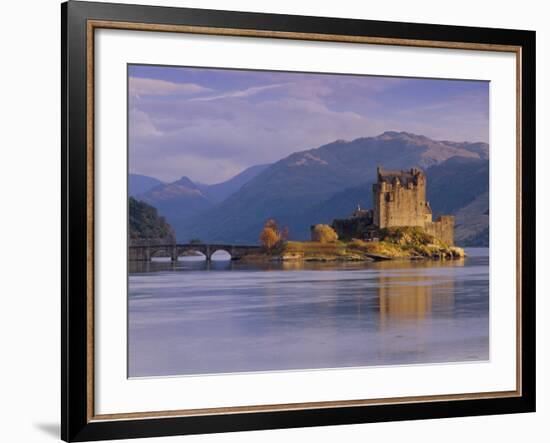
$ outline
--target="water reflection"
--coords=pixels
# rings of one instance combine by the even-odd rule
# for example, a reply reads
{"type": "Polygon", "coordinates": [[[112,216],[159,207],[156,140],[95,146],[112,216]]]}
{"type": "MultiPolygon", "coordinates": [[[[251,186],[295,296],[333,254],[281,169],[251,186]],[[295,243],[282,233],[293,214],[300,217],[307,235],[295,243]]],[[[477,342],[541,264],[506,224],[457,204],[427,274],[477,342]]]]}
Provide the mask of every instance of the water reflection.
{"type": "Polygon", "coordinates": [[[464,267],[464,259],[455,261],[421,262],[416,262],[412,265],[398,264],[392,268],[384,268],[393,270],[384,275],[380,275],[378,279],[379,308],[380,316],[380,327],[384,329],[390,321],[412,320],[420,322],[431,316],[432,309],[436,309],[440,312],[452,312],[454,302],[455,286],[455,279],[447,274],[438,275],[433,273],[426,274],[394,272],[399,269],[414,269],[425,268],[434,269],[448,267],[464,267]]]}
{"type": "Polygon", "coordinates": [[[150,261],[129,261],[128,264],[129,273],[131,274],[160,272],[164,271],[213,270],[232,270],[232,263],[228,254],[216,255],[214,253],[211,261],[207,261],[205,256],[201,254],[194,256],[180,256],[177,261],[173,261],[168,257],[156,258],[150,261]]]}
{"type": "Polygon", "coordinates": [[[278,262],[255,264],[226,261],[205,261],[195,257],[173,262],[131,263],[129,283],[129,372],[131,376],[147,376],[296,369],[477,360],[488,359],[489,333],[488,250],[470,251],[470,258],[458,261],[434,261],[360,263],[278,262]]]}
{"type": "Polygon", "coordinates": [[[204,255],[200,254],[196,256],[180,256],[177,261],[171,261],[170,257],[155,257],[150,261],[128,261],[129,274],[165,271],[232,270],[260,270],[264,271],[277,270],[293,271],[312,270],[330,270],[377,269],[381,270],[388,269],[410,269],[464,266],[464,259],[434,261],[422,260],[410,261],[404,260],[372,262],[361,262],[357,261],[343,262],[324,262],[292,260],[282,262],[278,261],[254,262],[232,261],[229,254],[219,251],[212,255],[212,261],[207,261],[204,255]]]}

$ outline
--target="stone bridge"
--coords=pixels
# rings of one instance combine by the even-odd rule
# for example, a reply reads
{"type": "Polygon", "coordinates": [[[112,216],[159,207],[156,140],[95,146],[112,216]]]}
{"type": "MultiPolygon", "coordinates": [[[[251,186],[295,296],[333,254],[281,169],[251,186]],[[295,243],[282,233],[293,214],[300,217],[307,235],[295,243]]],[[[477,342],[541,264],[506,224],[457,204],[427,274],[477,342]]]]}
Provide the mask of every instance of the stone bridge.
{"type": "Polygon", "coordinates": [[[260,246],[252,245],[211,244],[200,244],[175,244],[135,245],[129,245],[129,261],[149,261],[154,257],[170,257],[172,261],[177,261],[178,257],[188,255],[189,253],[198,252],[205,255],[207,262],[211,260],[213,254],[218,251],[224,251],[230,254],[232,260],[239,260],[245,255],[257,253],[261,250],[260,246]]]}

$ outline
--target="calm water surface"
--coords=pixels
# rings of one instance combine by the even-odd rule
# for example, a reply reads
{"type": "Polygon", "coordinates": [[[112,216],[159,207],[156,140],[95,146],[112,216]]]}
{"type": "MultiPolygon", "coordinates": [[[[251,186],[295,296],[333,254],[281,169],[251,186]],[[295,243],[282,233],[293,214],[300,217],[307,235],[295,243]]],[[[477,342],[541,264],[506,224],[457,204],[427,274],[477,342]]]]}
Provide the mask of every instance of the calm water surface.
{"type": "Polygon", "coordinates": [[[489,287],[488,248],[470,248],[466,260],[441,262],[397,262],[330,264],[292,263],[261,265],[248,265],[219,260],[210,264],[196,260],[131,264],[129,283],[129,377],[364,366],[488,360],[489,356],[489,287]]]}

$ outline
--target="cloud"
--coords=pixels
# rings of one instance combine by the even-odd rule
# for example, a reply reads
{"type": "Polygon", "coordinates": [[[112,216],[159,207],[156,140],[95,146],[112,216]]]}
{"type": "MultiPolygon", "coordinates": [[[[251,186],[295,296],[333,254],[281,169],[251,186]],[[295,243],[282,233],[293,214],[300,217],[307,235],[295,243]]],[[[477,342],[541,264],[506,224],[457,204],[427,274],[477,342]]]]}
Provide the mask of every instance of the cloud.
{"type": "Polygon", "coordinates": [[[150,117],[147,113],[134,108],[130,110],[129,126],[130,134],[134,137],[162,136],[162,132],[157,129],[150,117]]]}
{"type": "Polygon", "coordinates": [[[235,176],[245,168],[240,161],[235,162],[230,159],[218,158],[209,160],[207,169],[204,156],[189,154],[182,151],[174,155],[160,155],[148,157],[148,164],[140,163],[130,163],[130,169],[131,173],[148,175],[159,179],[168,182],[178,179],[182,176],[186,175],[198,182],[213,183],[220,182],[235,176]],[[188,171],[200,171],[200,174],[189,174],[188,171]]]}
{"type": "Polygon", "coordinates": [[[170,71],[170,78],[186,79],[187,83],[175,83],[163,80],[144,79],[133,89],[145,91],[139,99],[130,96],[129,135],[131,170],[166,180],[176,179],[184,175],[205,183],[220,182],[251,165],[276,162],[294,152],[315,148],[338,139],[351,140],[358,137],[375,136],[389,129],[401,130],[425,135],[435,139],[483,141],[488,136],[487,95],[472,87],[472,83],[458,82],[459,88],[452,82],[391,78],[268,72],[206,70],[185,74],[187,68],[181,68],[179,72],[170,71]]]}
{"type": "Polygon", "coordinates": [[[170,96],[178,94],[189,95],[211,91],[211,89],[194,83],[179,83],[156,79],[133,77],[129,77],[129,91],[130,95],[136,97],[152,95],[157,96],[170,96]]]}
{"type": "Polygon", "coordinates": [[[239,90],[231,91],[217,95],[204,97],[199,97],[190,99],[189,101],[208,101],[224,99],[229,98],[240,98],[249,97],[268,90],[281,87],[286,86],[285,82],[280,84],[276,84],[261,86],[257,86],[248,88],[243,90],[239,90]]]}
{"type": "Polygon", "coordinates": [[[130,163],[132,169],[165,180],[172,180],[186,174],[194,180],[209,183],[222,181],[251,165],[274,162],[294,152],[317,147],[337,139],[374,135],[384,131],[387,122],[365,117],[350,111],[337,112],[332,111],[321,103],[286,97],[256,103],[242,102],[237,106],[228,106],[211,115],[204,112],[205,102],[191,103],[186,107],[166,112],[162,118],[155,116],[155,126],[158,132],[130,134],[130,163]]]}

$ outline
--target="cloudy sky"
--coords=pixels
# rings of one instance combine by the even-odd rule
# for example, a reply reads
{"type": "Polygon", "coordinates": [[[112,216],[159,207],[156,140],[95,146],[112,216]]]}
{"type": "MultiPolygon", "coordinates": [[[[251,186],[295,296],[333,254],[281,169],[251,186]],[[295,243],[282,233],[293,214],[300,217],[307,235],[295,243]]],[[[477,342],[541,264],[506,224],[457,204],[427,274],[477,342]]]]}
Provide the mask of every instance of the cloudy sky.
{"type": "Polygon", "coordinates": [[[350,140],[360,137],[377,135],[388,130],[413,132],[436,139],[459,141],[489,141],[489,86],[488,82],[301,73],[132,65],[129,69],[129,154],[130,172],[147,175],[166,181],[175,180],[185,175],[198,182],[213,183],[224,181],[252,165],[275,162],[293,152],[317,147],[338,139],[350,140]]]}

